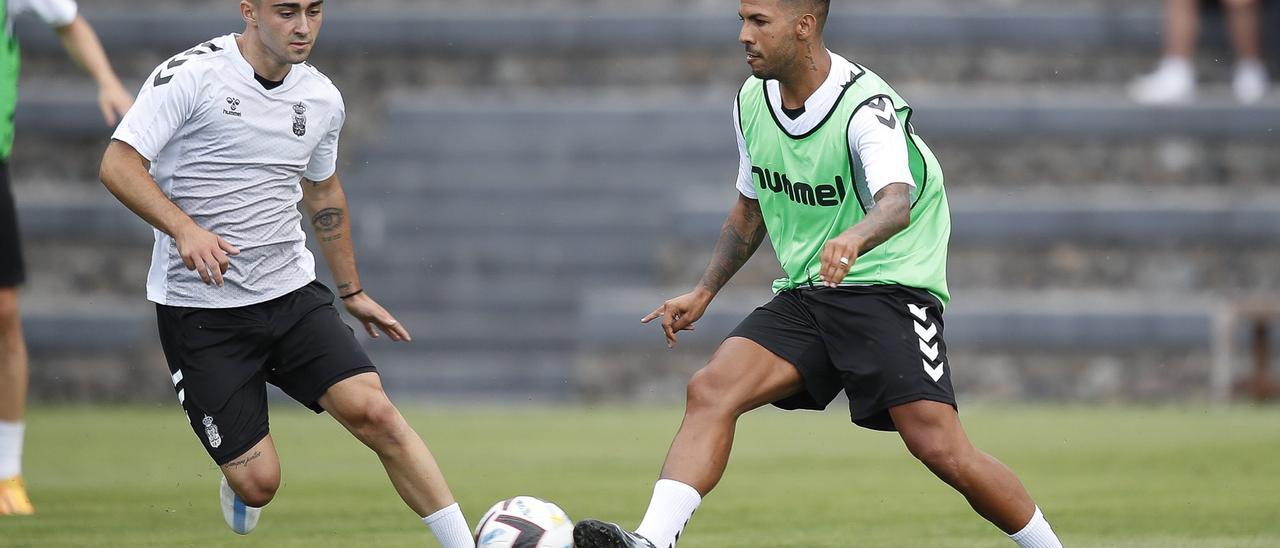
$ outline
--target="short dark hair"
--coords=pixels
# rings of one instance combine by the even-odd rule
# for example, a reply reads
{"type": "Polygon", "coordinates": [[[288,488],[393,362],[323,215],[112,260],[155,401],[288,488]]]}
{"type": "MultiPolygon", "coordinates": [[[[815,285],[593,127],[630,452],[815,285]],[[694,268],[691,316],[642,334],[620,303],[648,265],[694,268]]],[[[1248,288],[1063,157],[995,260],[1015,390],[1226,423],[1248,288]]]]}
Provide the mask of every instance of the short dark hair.
{"type": "Polygon", "coordinates": [[[792,4],[795,9],[802,10],[807,13],[811,13],[818,19],[819,29],[824,26],[829,12],[830,0],[786,0],[787,3],[792,4]]]}

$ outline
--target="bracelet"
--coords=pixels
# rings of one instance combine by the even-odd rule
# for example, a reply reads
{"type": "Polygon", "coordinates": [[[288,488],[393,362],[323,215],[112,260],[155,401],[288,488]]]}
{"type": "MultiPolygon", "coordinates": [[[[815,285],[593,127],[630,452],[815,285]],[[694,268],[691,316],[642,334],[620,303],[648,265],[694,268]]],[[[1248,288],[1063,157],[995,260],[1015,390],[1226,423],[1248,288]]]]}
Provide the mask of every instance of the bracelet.
{"type": "Polygon", "coordinates": [[[363,288],[362,288],[355,291],[345,295],[340,295],[339,298],[344,300],[355,296],[360,294],[364,292],[363,288]]]}

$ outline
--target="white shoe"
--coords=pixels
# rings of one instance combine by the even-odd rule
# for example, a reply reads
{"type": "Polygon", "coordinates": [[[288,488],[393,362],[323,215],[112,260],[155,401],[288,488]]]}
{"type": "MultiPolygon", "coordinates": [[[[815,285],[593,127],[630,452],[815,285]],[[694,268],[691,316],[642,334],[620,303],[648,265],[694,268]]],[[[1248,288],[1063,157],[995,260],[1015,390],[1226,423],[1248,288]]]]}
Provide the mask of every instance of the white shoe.
{"type": "Polygon", "coordinates": [[[1257,60],[1241,62],[1236,66],[1233,81],[1233,90],[1238,102],[1245,104],[1253,104],[1258,102],[1266,95],[1268,84],[1268,76],[1265,66],[1257,60]]]}
{"type": "Polygon", "coordinates": [[[228,526],[236,533],[240,535],[246,535],[256,527],[261,513],[261,508],[249,507],[240,498],[229,486],[224,476],[220,481],[220,499],[223,516],[228,526]]]}
{"type": "Polygon", "coordinates": [[[1152,73],[1139,77],[1130,87],[1130,94],[1135,101],[1142,104],[1161,105],[1179,104],[1189,102],[1195,98],[1195,70],[1188,60],[1177,58],[1165,58],[1152,73]]]}

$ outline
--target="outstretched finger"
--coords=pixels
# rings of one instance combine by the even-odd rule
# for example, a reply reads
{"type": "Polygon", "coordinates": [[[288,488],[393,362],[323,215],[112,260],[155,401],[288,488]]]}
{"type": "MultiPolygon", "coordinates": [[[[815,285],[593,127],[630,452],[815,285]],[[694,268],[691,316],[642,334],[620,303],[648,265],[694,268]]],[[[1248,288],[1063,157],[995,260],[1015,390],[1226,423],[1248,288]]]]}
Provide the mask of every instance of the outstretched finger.
{"type": "Polygon", "coordinates": [[[373,321],[370,320],[366,321],[361,321],[366,331],[370,336],[372,338],[379,338],[380,336],[377,332],[373,321]]]}
{"type": "Polygon", "coordinates": [[[641,323],[648,323],[651,321],[664,315],[664,311],[666,307],[665,303],[655,309],[650,313],[643,318],[642,317],[641,323]]]}

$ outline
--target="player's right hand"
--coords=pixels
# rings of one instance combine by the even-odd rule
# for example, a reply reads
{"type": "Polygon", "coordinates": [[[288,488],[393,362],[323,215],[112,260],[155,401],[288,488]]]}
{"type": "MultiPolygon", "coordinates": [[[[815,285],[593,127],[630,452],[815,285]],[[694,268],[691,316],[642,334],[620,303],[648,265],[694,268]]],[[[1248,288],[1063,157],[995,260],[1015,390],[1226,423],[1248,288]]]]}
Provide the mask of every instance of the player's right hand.
{"type": "Polygon", "coordinates": [[[187,270],[195,270],[206,284],[223,285],[223,276],[229,268],[229,256],[237,255],[240,251],[222,238],[192,223],[189,227],[174,234],[175,244],[187,270]]]}
{"type": "Polygon", "coordinates": [[[694,330],[694,323],[703,315],[713,296],[710,292],[702,288],[698,288],[693,291],[667,301],[643,318],[641,323],[648,323],[657,318],[662,318],[661,324],[666,340],[668,348],[674,347],[677,342],[677,333],[686,330],[694,330]]]}

